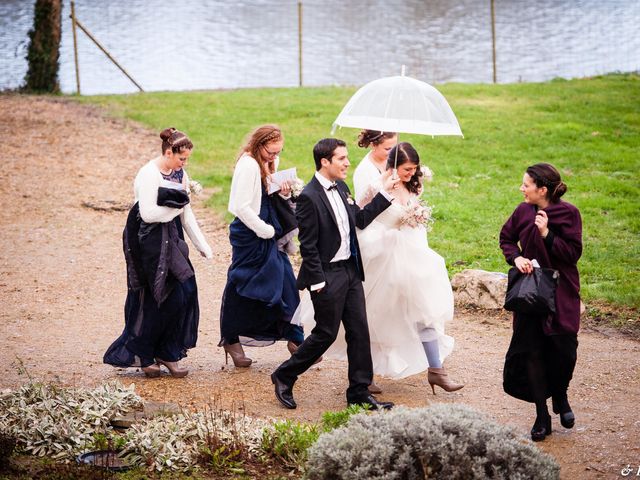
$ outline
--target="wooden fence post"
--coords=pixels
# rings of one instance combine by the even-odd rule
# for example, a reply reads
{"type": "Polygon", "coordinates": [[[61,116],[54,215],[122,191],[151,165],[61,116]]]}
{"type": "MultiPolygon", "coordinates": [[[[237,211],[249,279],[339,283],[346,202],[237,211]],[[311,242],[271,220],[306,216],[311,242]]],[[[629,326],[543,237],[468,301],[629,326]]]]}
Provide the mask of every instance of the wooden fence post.
{"type": "Polygon", "coordinates": [[[495,18],[495,9],[494,0],[490,0],[491,12],[491,19],[492,41],[492,51],[493,73],[493,83],[497,83],[497,79],[496,56],[496,41],[495,18]]]}
{"type": "Polygon", "coordinates": [[[302,45],[303,47],[302,38],[302,16],[303,10],[302,3],[300,0],[298,3],[298,28],[299,66],[299,86],[302,87],[303,85],[303,50],[302,45]]]}
{"type": "Polygon", "coordinates": [[[78,60],[77,39],[76,26],[75,7],[75,3],[73,0],[70,2],[71,8],[72,30],[73,35],[74,55],[75,68],[77,89],[77,95],[81,95],[80,85],[79,66],[78,60]]]}

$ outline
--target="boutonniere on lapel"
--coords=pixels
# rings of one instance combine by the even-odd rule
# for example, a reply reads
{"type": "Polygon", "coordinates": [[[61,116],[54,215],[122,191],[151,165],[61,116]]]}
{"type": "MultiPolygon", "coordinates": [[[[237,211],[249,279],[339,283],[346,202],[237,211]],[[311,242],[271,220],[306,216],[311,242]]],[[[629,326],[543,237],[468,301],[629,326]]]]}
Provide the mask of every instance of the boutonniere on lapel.
{"type": "Polygon", "coordinates": [[[346,195],[346,200],[349,205],[354,205],[355,203],[354,199],[353,198],[350,193],[346,195]]]}

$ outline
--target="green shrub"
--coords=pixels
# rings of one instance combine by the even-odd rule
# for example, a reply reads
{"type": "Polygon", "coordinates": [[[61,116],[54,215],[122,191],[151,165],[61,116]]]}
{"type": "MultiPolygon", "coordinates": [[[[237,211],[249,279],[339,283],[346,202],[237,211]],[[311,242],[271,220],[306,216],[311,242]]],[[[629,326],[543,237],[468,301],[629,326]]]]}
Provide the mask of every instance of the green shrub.
{"type": "Polygon", "coordinates": [[[369,410],[369,406],[354,404],[343,410],[335,412],[331,411],[325,412],[322,416],[322,429],[324,433],[346,425],[350,418],[355,415],[367,412],[369,410]]]}
{"type": "Polygon", "coordinates": [[[61,0],[36,0],[34,8],[34,24],[33,29],[29,31],[29,45],[27,57],[29,67],[25,79],[25,89],[29,91],[52,92],[58,92],[59,88],[58,82],[59,56],[59,51],[61,36],[61,18],[62,4],[61,0]]]}
{"type": "Polygon", "coordinates": [[[294,468],[300,468],[306,461],[308,448],[316,442],[319,436],[318,427],[313,424],[306,424],[287,420],[276,422],[263,430],[262,443],[262,447],[263,451],[278,460],[282,461],[286,466],[294,468]]]}
{"type": "Polygon", "coordinates": [[[559,479],[559,467],[553,458],[541,452],[530,442],[521,438],[510,429],[488,420],[480,413],[464,405],[439,404],[425,409],[411,409],[400,407],[390,412],[373,415],[359,415],[352,417],[345,427],[323,434],[308,451],[307,476],[308,480],[331,479],[365,479],[405,480],[430,478],[441,479],[559,479]]]}

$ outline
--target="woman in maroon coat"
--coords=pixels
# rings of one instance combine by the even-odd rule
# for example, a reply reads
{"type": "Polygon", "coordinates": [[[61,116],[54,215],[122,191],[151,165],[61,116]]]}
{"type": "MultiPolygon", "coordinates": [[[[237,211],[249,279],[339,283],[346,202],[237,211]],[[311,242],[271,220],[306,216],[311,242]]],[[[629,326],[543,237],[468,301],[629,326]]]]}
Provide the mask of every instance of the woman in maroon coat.
{"type": "Polygon", "coordinates": [[[506,357],[504,371],[504,389],[509,395],[536,404],[536,419],[531,432],[532,441],[540,441],[551,433],[551,419],[547,406],[547,398],[551,396],[554,413],[560,414],[561,425],[571,429],[576,421],[567,398],[567,390],[575,368],[580,318],[579,276],[577,262],[582,252],[582,223],[579,211],[575,206],[559,199],[568,190],[556,169],[550,164],[540,163],[527,168],[520,191],[524,194],[524,202],[519,205],[505,223],[500,233],[500,245],[507,262],[526,274],[532,273],[534,259],[543,267],[559,270],[559,282],[556,292],[556,314],[545,316],[514,313],[512,338],[506,357]]]}

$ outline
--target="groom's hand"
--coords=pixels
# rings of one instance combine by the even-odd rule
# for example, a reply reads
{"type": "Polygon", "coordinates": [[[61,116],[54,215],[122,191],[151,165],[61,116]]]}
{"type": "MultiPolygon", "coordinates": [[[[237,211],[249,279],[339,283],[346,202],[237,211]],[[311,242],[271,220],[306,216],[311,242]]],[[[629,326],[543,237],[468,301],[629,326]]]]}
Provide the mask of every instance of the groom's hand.
{"type": "Polygon", "coordinates": [[[388,169],[381,176],[383,187],[384,190],[390,194],[393,194],[394,190],[396,190],[399,186],[400,178],[392,174],[394,170],[388,169]]]}

